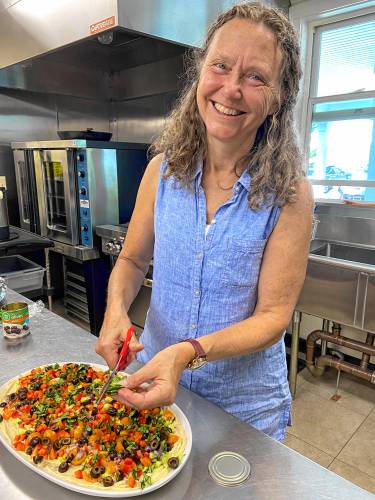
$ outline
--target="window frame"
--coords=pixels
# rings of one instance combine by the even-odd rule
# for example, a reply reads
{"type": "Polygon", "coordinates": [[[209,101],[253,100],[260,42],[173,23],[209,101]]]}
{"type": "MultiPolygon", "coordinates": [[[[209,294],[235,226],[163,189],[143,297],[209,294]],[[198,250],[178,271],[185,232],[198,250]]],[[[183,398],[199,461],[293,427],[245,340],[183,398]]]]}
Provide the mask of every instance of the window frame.
{"type": "MultiPolygon", "coordinates": [[[[338,25],[343,26],[363,22],[364,18],[370,19],[375,18],[375,1],[364,1],[350,2],[346,0],[309,0],[290,7],[289,12],[289,17],[299,33],[301,48],[301,60],[304,73],[299,96],[296,107],[296,120],[302,144],[303,157],[306,168],[309,162],[308,158],[314,105],[320,103],[356,99],[375,98],[375,90],[319,97],[316,97],[318,82],[318,72],[320,45],[319,33],[325,30],[328,26],[338,25]],[[319,40],[314,46],[314,38],[319,40]]],[[[335,186],[348,186],[375,187],[375,181],[369,181],[313,179],[309,179],[312,185],[335,186]]],[[[348,119],[360,116],[366,117],[367,113],[373,118],[375,114],[375,108],[366,108],[361,115],[358,111],[354,114],[352,110],[344,111],[318,112],[321,119],[324,115],[331,118],[344,116],[348,119]]],[[[323,199],[316,198],[314,201],[328,203],[344,203],[343,200],[325,198],[323,199]]]]}

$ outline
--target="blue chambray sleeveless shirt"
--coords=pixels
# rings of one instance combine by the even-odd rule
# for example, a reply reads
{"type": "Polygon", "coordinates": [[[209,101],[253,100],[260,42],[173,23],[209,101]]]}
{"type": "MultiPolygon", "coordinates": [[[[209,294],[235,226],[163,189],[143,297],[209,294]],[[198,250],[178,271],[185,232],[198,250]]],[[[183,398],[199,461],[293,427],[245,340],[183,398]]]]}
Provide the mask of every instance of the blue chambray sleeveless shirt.
{"type": "MultiPolygon", "coordinates": [[[[144,364],[163,348],[187,338],[198,338],[243,320],[252,315],[257,301],[257,286],[263,253],[266,243],[278,219],[280,211],[278,207],[263,208],[258,211],[251,210],[248,206],[248,194],[251,184],[251,177],[246,170],[234,185],[233,196],[218,209],[206,236],[206,203],[204,191],[201,186],[202,164],[198,164],[193,191],[180,187],[174,178],[162,179],[167,165],[162,161],[154,212],[155,241],[152,295],[142,339],[145,348],[137,357],[144,364]]],[[[290,415],[291,398],[288,385],[284,342],[282,337],[277,343],[263,351],[208,363],[201,368],[192,372],[185,370],[180,383],[235,416],[278,440],[283,440],[290,415]]]]}

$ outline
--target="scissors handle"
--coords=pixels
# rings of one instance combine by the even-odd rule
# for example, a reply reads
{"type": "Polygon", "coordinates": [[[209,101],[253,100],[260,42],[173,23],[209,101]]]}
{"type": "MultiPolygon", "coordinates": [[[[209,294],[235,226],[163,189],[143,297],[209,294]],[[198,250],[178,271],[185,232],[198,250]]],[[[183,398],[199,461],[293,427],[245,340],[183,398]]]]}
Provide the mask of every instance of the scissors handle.
{"type": "Polygon", "coordinates": [[[135,333],[135,329],[133,325],[131,325],[127,331],[124,341],[119,354],[119,357],[117,365],[117,370],[121,371],[124,367],[126,363],[129,347],[130,342],[133,334],[135,333]]]}

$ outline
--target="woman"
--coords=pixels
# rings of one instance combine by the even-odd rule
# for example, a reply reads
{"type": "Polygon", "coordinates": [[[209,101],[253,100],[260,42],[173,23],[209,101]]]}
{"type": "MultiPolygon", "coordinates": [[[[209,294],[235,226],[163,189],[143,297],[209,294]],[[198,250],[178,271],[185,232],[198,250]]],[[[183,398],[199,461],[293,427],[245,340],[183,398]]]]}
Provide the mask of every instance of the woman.
{"type": "Polygon", "coordinates": [[[141,344],[133,338],[131,360],[136,353],[145,366],[131,376],[119,394],[119,399],[138,408],[146,408],[174,402],[178,382],[278,440],[283,440],[290,417],[290,402],[283,337],[304,280],[311,230],[313,201],[309,184],[303,177],[299,152],[295,142],[292,116],[301,74],[297,38],[294,30],[283,13],[257,3],[247,3],[232,8],[221,16],[209,30],[203,49],[198,51],[191,81],[154,148],[156,155],[149,164],[141,184],[125,244],[110,279],[107,311],[96,350],[105,358],[111,368],[116,362],[118,346],[130,323],[127,312],[138,291],[153,255],[154,267],[152,296],[141,344]],[[153,381],[146,391],[133,391],[147,380],[153,381]]]}

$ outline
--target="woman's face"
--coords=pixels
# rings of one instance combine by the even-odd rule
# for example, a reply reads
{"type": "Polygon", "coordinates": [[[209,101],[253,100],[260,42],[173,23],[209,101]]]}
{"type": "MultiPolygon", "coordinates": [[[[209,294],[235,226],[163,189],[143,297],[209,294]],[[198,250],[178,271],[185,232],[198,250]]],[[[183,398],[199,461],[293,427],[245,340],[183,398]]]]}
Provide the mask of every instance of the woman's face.
{"type": "Polygon", "coordinates": [[[251,147],[255,139],[256,131],[268,115],[274,113],[278,106],[279,81],[282,56],[274,35],[269,29],[262,24],[258,24],[242,19],[233,19],[220,28],[215,34],[212,40],[202,67],[197,90],[197,101],[199,112],[206,127],[209,145],[216,142],[228,144],[246,151],[251,147]]]}

